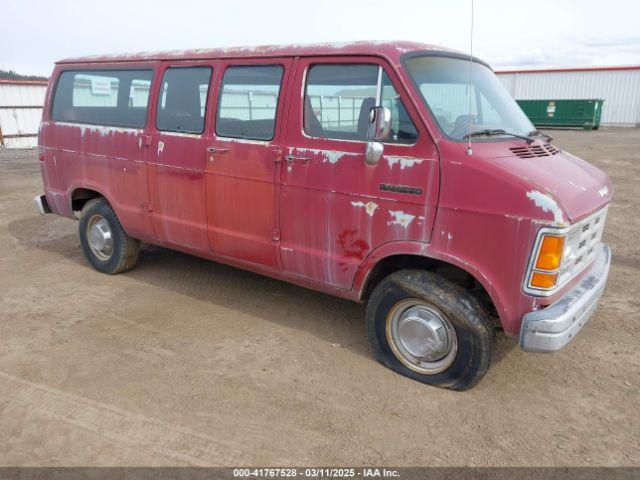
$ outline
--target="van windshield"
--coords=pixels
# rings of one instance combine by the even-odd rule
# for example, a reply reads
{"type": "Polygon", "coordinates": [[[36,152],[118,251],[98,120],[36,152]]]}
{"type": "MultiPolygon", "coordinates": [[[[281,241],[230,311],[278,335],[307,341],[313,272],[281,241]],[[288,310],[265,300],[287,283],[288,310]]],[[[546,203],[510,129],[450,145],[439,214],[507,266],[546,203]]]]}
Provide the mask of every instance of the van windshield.
{"type": "Polygon", "coordinates": [[[514,138],[505,134],[495,133],[501,131],[524,136],[530,135],[535,128],[492,71],[481,63],[473,62],[471,68],[468,60],[448,57],[426,56],[412,57],[406,60],[406,68],[418,87],[423,98],[444,134],[455,140],[465,140],[470,133],[485,131],[491,132],[492,138],[514,138]]]}

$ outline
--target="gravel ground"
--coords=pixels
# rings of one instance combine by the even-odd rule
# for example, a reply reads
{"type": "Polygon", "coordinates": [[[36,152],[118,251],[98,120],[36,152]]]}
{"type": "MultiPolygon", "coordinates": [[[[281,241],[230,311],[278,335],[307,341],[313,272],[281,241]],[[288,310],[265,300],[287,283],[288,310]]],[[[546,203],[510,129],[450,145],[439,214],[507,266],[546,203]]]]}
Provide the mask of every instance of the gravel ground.
{"type": "Polygon", "coordinates": [[[146,246],[137,269],[111,278],[92,270],[81,253],[74,220],[37,215],[31,198],[43,190],[35,151],[2,151],[0,159],[0,466],[170,465],[379,465],[640,466],[640,355],[639,350],[640,286],[640,129],[605,129],[596,132],[556,131],[556,144],[602,167],[613,180],[615,191],[605,235],[614,252],[609,284],[597,312],[573,343],[555,355],[524,354],[512,340],[500,336],[498,360],[478,387],[464,394],[431,388],[396,375],[374,361],[365,343],[362,306],[169,250],[146,246]]]}

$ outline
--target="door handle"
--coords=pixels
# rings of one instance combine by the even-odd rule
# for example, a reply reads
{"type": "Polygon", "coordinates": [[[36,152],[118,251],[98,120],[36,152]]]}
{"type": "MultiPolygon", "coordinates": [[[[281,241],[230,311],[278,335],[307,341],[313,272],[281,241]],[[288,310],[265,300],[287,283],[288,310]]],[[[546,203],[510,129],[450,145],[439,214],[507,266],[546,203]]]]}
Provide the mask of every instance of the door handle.
{"type": "Polygon", "coordinates": [[[287,155],[286,154],[285,159],[288,163],[301,162],[305,163],[310,161],[310,157],[299,156],[291,155],[287,155]]]}
{"type": "Polygon", "coordinates": [[[218,147],[207,147],[207,152],[210,153],[214,153],[221,154],[226,153],[228,152],[228,148],[218,147]]]}

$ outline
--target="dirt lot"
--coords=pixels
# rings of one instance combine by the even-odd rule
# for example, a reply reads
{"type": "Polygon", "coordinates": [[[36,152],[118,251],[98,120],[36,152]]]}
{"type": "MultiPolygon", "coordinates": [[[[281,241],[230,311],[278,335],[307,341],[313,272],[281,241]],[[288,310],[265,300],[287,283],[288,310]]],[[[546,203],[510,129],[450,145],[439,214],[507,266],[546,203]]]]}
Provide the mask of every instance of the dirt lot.
{"type": "Polygon", "coordinates": [[[458,393],[427,387],[396,375],[374,361],[364,340],[363,306],[164,249],[146,247],[136,270],[112,277],[96,273],[85,260],[79,246],[75,222],[54,216],[38,216],[31,198],[43,190],[35,152],[0,152],[0,465],[368,465],[640,465],[640,154],[640,129],[613,129],[596,132],[553,132],[557,145],[598,165],[610,174],[616,189],[605,236],[615,252],[609,284],[598,311],[573,344],[555,355],[524,354],[509,339],[499,338],[499,359],[482,383],[470,392],[458,393]]]}

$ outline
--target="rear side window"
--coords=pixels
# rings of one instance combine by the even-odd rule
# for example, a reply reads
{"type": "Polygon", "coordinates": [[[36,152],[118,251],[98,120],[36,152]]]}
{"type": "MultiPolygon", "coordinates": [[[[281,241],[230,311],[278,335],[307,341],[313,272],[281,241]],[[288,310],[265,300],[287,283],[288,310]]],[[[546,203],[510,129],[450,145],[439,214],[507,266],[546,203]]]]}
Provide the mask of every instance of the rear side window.
{"type": "Polygon", "coordinates": [[[152,70],[93,70],[83,71],[63,71],[58,80],[53,101],[51,117],[55,121],[125,127],[142,128],[146,122],[148,99],[153,74],[152,70]]]}
{"type": "Polygon", "coordinates": [[[311,67],[308,72],[306,85],[304,109],[304,129],[307,134],[313,137],[363,141],[367,141],[368,120],[371,109],[379,104],[391,110],[392,129],[388,138],[383,141],[390,143],[414,143],[417,138],[417,131],[406,110],[398,94],[386,73],[378,65],[368,64],[319,64],[311,67]]]}
{"type": "Polygon", "coordinates": [[[283,66],[265,65],[233,66],[226,69],[222,83],[216,125],[216,135],[224,137],[263,140],[267,141],[273,139],[275,127],[275,121],[283,71],[283,66]]]}
{"type": "Polygon", "coordinates": [[[207,99],[212,71],[212,67],[175,67],[166,69],[163,76],[156,116],[156,126],[158,130],[184,133],[199,134],[203,133],[205,120],[207,99]]]}

